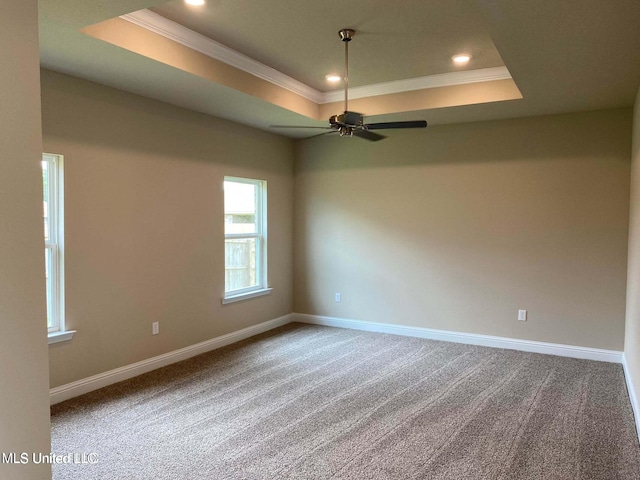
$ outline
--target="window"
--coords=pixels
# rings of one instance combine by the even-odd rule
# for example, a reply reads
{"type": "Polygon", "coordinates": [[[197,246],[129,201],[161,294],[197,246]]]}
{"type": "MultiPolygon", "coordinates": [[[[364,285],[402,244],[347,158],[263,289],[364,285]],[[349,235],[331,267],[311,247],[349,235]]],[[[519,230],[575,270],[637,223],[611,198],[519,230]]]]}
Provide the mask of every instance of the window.
{"type": "Polygon", "coordinates": [[[224,182],[225,267],[225,296],[222,303],[228,303],[270,293],[271,289],[267,288],[266,207],[266,181],[231,177],[225,177],[224,182]]]}
{"type": "Polygon", "coordinates": [[[65,331],[64,314],[63,233],[63,159],[61,155],[43,154],[42,160],[43,188],[43,205],[44,223],[46,294],[47,300],[47,325],[49,336],[49,344],[70,339],[74,332],[65,331]]]}

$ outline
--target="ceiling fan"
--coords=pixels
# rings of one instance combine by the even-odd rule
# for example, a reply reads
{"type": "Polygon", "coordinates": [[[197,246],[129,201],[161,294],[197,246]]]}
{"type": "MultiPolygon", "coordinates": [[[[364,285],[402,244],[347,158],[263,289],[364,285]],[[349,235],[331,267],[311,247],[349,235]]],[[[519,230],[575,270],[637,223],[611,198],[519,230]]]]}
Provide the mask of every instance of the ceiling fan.
{"type": "Polygon", "coordinates": [[[387,137],[371,131],[373,130],[392,129],[421,128],[426,128],[428,123],[424,120],[375,123],[364,123],[364,118],[363,114],[353,112],[348,110],[348,46],[356,32],[352,29],[343,29],[338,32],[345,45],[345,72],[344,76],[345,96],[345,102],[344,113],[329,117],[329,127],[303,126],[279,125],[271,125],[272,128],[309,128],[331,130],[325,134],[337,133],[341,136],[356,136],[367,140],[374,141],[382,140],[387,137]]]}

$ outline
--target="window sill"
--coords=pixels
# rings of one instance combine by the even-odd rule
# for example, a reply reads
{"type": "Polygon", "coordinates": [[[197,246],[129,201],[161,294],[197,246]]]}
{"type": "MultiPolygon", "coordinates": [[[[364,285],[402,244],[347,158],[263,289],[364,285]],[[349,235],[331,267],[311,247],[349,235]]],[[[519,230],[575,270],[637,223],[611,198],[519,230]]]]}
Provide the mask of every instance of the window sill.
{"type": "Polygon", "coordinates": [[[48,344],[50,345],[56,343],[67,341],[71,340],[73,336],[76,332],[75,330],[71,330],[67,331],[48,333],[48,344]]]}
{"type": "Polygon", "coordinates": [[[258,290],[240,294],[226,297],[222,299],[222,305],[227,304],[245,300],[256,297],[267,295],[271,293],[273,289],[271,288],[266,288],[264,289],[258,290]]]}

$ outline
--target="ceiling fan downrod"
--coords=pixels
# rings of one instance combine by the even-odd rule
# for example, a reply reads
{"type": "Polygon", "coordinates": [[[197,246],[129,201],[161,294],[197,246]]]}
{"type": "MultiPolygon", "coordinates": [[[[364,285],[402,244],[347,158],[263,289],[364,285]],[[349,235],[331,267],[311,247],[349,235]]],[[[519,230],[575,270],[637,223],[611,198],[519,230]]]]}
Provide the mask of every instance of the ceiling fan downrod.
{"type": "Polygon", "coordinates": [[[348,64],[349,66],[348,57],[348,45],[350,41],[351,41],[356,32],[352,29],[343,29],[338,32],[341,39],[345,44],[345,71],[344,75],[345,95],[345,112],[348,111],[348,64]]]}

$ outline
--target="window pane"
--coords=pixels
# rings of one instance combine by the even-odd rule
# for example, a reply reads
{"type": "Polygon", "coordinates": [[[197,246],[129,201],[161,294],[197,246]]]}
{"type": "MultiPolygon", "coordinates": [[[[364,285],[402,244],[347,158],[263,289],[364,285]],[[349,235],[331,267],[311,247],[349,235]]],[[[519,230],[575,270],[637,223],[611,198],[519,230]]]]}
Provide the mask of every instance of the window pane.
{"type": "Polygon", "coordinates": [[[265,236],[266,222],[266,182],[260,180],[231,177],[225,177],[224,184],[225,253],[225,295],[234,296],[265,288],[266,280],[265,236]]]}
{"type": "Polygon", "coordinates": [[[54,299],[53,284],[53,275],[52,268],[53,258],[53,253],[51,248],[45,248],[45,268],[46,284],[47,306],[47,327],[50,328],[55,327],[55,321],[53,313],[53,303],[54,299]]]}
{"type": "Polygon", "coordinates": [[[256,190],[257,186],[253,184],[225,181],[224,186],[225,229],[225,234],[257,233],[256,216],[256,190]]]}
{"type": "Polygon", "coordinates": [[[44,223],[44,229],[45,241],[48,242],[50,241],[50,173],[49,166],[50,168],[50,163],[46,161],[42,161],[43,185],[43,201],[44,223]]]}
{"type": "Polygon", "coordinates": [[[255,238],[247,239],[225,239],[225,291],[229,291],[241,289],[257,285],[256,264],[256,252],[257,242],[255,238]]]}
{"type": "Polygon", "coordinates": [[[46,311],[48,332],[64,331],[64,299],[60,295],[64,290],[61,272],[62,264],[61,250],[63,238],[58,237],[62,229],[58,222],[62,222],[62,204],[58,205],[58,200],[62,200],[63,196],[61,191],[62,187],[62,156],[49,154],[43,154],[41,164],[42,171],[43,213],[43,221],[45,241],[45,272],[47,307],[46,311]]]}

